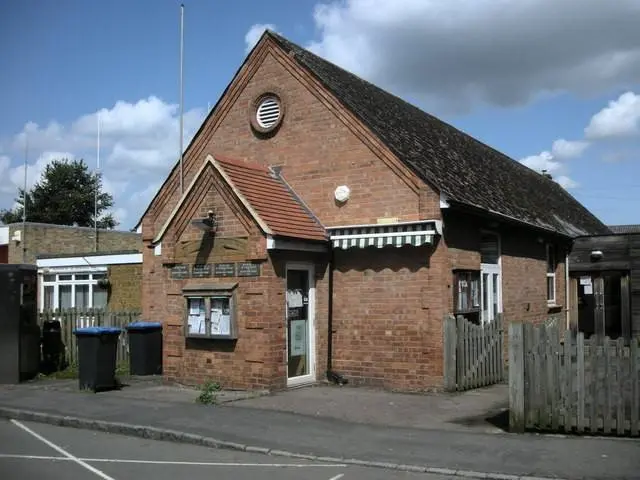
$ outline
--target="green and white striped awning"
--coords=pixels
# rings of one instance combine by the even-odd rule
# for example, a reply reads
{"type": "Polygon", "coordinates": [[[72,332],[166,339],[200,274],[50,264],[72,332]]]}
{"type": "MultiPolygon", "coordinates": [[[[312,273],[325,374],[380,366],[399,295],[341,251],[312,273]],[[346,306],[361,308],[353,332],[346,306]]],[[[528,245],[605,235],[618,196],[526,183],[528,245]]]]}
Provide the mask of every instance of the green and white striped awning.
{"type": "Polygon", "coordinates": [[[433,243],[433,238],[438,232],[437,226],[434,221],[374,225],[357,225],[353,226],[328,228],[333,247],[341,249],[373,247],[381,248],[387,246],[401,247],[406,246],[420,246],[433,243]]]}

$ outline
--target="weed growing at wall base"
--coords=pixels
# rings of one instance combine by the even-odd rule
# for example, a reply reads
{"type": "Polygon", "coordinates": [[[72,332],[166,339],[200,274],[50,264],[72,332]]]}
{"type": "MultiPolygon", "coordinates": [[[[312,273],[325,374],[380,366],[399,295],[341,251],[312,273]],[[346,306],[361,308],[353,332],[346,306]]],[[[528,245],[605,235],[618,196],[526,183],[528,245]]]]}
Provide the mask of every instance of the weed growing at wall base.
{"type": "Polygon", "coordinates": [[[217,394],[221,389],[221,385],[216,382],[206,382],[201,386],[200,393],[196,399],[196,402],[204,404],[217,404],[217,394]]]}

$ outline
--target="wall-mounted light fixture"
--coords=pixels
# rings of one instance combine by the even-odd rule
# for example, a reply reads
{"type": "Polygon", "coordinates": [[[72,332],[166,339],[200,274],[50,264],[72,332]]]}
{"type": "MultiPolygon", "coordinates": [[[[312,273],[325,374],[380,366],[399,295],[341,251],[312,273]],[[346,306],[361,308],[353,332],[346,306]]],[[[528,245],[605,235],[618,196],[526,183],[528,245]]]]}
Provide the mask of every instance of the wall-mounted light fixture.
{"type": "Polygon", "coordinates": [[[200,219],[196,219],[192,220],[191,224],[196,227],[206,232],[215,233],[217,226],[217,220],[213,211],[209,209],[207,218],[200,219]]]}

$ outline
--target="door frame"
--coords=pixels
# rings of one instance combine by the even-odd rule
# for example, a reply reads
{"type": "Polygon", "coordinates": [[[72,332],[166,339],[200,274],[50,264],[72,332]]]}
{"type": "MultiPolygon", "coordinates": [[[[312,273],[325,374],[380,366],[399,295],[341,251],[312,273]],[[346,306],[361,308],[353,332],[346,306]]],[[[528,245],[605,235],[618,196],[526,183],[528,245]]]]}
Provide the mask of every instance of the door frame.
{"type": "MultiPolygon", "coordinates": [[[[484,287],[485,289],[483,274],[497,274],[498,278],[497,285],[497,292],[493,292],[497,295],[497,312],[493,312],[495,319],[495,315],[502,313],[503,309],[502,280],[502,242],[501,235],[497,231],[485,229],[481,229],[479,233],[484,234],[493,235],[497,238],[498,258],[498,264],[493,264],[481,263],[480,276],[480,291],[481,313],[480,317],[481,326],[493,320],[484,318],[484,312],[485,308],[484,301],[484,287]]],[[[487,298],[491,305],[491,299],[487,298]]]]}
{"type": "Polygon", "coordinates": [[[313,383],[316,381],[316,330],[315,321],[316,299],[315,270],[314,264],[310,262],[287,262],[285,266],[285,340],[285,370],[287,379],[287,386],[290,387],[313,383]],[[288,283],[288,274],[289,270],[295,270],[306,271],[308,275],[308,316],[307,323],[308,353],[308,374],[290,378],[288,375],[289,350],[289,321],[287,317],[287,301],[286,294],[288,283]]]}

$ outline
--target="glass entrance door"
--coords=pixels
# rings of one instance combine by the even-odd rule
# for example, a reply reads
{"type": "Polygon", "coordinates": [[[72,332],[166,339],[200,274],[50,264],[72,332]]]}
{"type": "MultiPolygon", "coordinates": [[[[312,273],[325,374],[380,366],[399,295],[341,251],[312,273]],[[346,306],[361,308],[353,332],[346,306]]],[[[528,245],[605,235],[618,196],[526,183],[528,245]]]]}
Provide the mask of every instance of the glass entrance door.
{"type": "Polygon", "coordinates": [[[292,385],[309,382],[315,380],[314,365],[314,303],[313,270],[311,266],[288,266],[287,271],[286,311],[287,333],[287,369],[288,385],[292,385]]]}

